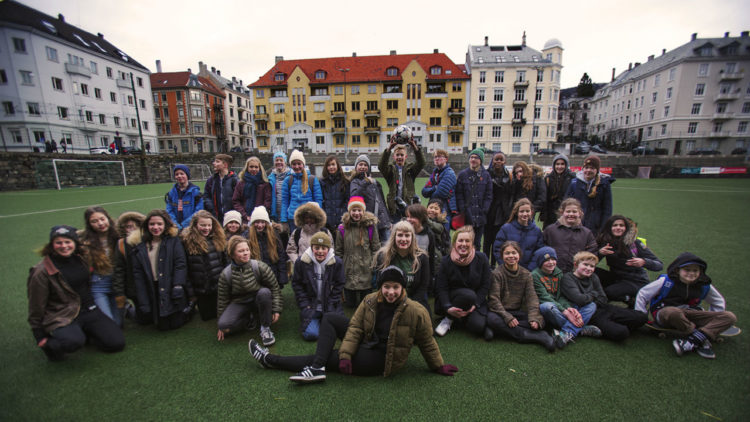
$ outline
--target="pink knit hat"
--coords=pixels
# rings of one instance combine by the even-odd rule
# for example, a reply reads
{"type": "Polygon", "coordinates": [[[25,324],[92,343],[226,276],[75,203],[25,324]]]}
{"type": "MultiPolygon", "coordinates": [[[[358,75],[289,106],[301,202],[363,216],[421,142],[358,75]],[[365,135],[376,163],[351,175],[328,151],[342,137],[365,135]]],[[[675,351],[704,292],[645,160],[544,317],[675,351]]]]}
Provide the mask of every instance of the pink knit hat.
{"type": "Polygon", "coordinates": [[[349,201],[348,203],[347,210],[351,211],[352,207],[357,206],[361,207],[363,211],[367,209],[366,208],[365,202],[363,197],[359,196],[352,196],[349,201]]]}

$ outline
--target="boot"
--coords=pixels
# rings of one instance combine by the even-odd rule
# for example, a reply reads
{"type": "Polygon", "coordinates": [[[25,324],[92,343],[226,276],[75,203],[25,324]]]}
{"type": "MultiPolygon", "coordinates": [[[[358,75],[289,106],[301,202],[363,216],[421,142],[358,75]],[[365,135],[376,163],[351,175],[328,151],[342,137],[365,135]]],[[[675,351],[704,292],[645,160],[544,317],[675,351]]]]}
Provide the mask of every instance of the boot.
{"type": "Polygon", "coordinates": [[[552,353],[555,352],[556,348],[553,337],[546,332],[541,330],[538,331],[529,329],[523,329],[518,339],[519,343],[536,343],[540,344],[546,348],[548,352],[552,353]]]}

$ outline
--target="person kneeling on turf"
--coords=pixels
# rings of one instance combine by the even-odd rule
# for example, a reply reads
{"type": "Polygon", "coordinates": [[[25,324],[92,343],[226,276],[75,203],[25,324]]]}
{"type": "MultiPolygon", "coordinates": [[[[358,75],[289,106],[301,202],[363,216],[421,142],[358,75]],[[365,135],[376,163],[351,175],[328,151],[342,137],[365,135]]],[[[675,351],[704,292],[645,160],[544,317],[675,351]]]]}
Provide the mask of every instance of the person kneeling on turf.
{"type": "Polygon", "coordinates": [[[361,302],[351,321],[344,316],[335,314],[324,314],[321,324],[315,355],[288,357],[270,354],[268,350],[253,340],[249,342],[250,354],[265,368],[277,368],[300,373],[290,377],[291,381],[302,383],[318,382],[326,380],[326,370],[337,370],[345,374],[365,375],[370,376],[382,374],[388,376],[405,365],[411,348],[414,344],[418,346],[430,369],[442,375],[452,376],[458,369],[452,365],[444,364],[438,345],[432,335],[432,327],[428,312],[422,305],[406,297],[406,277],[398,267],[388,266],[378,274],[378,291],[370,294],[361,302]],[[337,338],[343,338],[340,349],[333,350],[337,338]]]}
{"type": "Polygon", "coordinates": [[[669,265],[667,274],[663,274],[656,280],[641,288],[637,295],[635,309],[642,312],[650,312],[655,322],[661,326],[681,332],[685,337],[673,341],[673,346],[678,356],[682,356],[685,352],[696,351],[702,357],[714,360],[715,354],[710,343],[721,333],[732,326],[736,321],[736,316],[731,312],[725,311],[725,301],[723,297],[713,285],[710,277],[706,275],[707,263],[693,253],[683,252],[669,265]],[[703,300],[710,305],[709,311],[702,310],[699,306],[703,300]]]}

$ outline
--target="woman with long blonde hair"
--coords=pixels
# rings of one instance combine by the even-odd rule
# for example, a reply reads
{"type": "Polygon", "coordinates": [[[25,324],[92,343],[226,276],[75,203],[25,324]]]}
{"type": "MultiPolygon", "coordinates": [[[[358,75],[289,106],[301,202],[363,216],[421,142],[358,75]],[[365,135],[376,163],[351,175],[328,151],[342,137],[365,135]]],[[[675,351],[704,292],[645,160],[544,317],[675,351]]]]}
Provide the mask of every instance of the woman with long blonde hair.
{"type": "Polygon", "coordinates": [[[271,268],[276,276],[280,288],[284,287],[288,281],[287,265],[288,257],[285,250],[285,246],[281,239],[279,234],[272,228],[270,218],[267,209],[263,206],[258,206],[253,211],[250,218],[250,223],[247,234],[248,242],[250,246],[251,258],[264,262],[271,268]]]}
{"type": "Polygon", "coordinates": [[[298,150],[294,150],[289,157],[289,162],[292,169],[291,178],[286,180],[282,185],[282,193],[281,222],[289,224],[289,233],[291,234],[296,227],[295,212],[299,206],[308,202],[316,202],[322,209],[323,203],[323,195],[319,180],[315,176],[309,175],[305,167],[306,163],[305,158],[302,152],[298,150]]]}
{"type": "Polygon", "coordinates": [[[243,168],[238,175],[239,181],[235,187],[232,201],[234,209],[241,213],[243,223],[249,222],[249,216],[255,207],[262,205],[269,209],[272,204],[272,187],[269,182],[264,168],[258,157],[253,156],[247,159],[243,168]]]}
{"type": "Polygon", "coordinates": [[[219,275],[228,262],[225,252],[226,242],[224,230],[210,212],[201,210],[194,214],[189,225],[181,234],[187,260],[188,278],[197,298],[198,309],[202,320],[208,320],[216,318],[217,287],[219,275]]]}

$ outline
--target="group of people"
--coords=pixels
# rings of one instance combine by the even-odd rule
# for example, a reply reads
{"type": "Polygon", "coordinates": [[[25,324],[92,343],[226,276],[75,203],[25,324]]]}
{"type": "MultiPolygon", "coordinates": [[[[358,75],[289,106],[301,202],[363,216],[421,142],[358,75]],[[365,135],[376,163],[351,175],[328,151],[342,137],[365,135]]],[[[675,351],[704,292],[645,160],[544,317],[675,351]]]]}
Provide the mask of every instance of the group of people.
{"type": "Polygon", "coordinates": [[[217,340],[239,333],[258,330],[261,343],[250,340],[250,353],[263,367],[293,370],[292,382],[324,381],[326,370],[359,375],[390,374],[405,364],[411,346],[417,344],[431,370],[451,376],[459,369],[444,363],[433,334],[444,337],[451,328],[462,328],[489,341],[501,336],[523,343],[538,343],[551,352],[563,348],[579,335],[622,341],[646,322],[676,329],[685,335],[673,343],[678,355],[694,350],[704,357],[715,357],[710,341],[737,321],[706,274],[707,263],[693,254],[681,254],[661,277],[652,283],[646,270],[662,271],[663,263],[638,236],[635,221],[612,213],[611,177],[601,173],[599,157],[587,156],[578,175],[571,171],[565,155],[555,156],[551,173],[517,161],[508,173],[504,153],[494,153],[486,170],[484,149],[471,151],[467,168],[455,175],[445,150],[436,150],[433,156],[435,167],[420,194],[429,201],[426,208],[415,191],[415,180],[426,164],[423,153],[412,138],[405,145],[394,137],[379,161],[379,169],[388,186],[388,195],[371,173],[369,156],[360,154],[348,176],[335,155],[326,160],[321,178],[309,174],[302,151],[276,152],[268,174],[257,157],[248,158],[238,176],[231,171],[233,157],[219,153],[213,161],[214,175],[206,181],[203,192],[190,181],[190,168],[177,164],[173,170],[175,184],[165,197],[166,207],[147,213],[125,212],[115,222],[101,206],[85,210],[82,230],[60,225],[52,228],[41,262],[29,271],[29,322],[38,345],[52,361],[83,346],[88,338],[104,351],[115,352],[124,349],[123,314],[140,324],[153,324],[160,330],[178,329],[196,313],[204,320],[217,319],[217,340]],[[299,331],[302,339],[317,342],[315,355],[290,357],[274,355],[267,348],[276,342],[271,326],[277,323],[284,306],[281,291],[290,281],[299,313],[299,331]],[[696,308],[704,300],[712,307],[708,312],[696,308]],[[355,309],[351,321],[345,316],[344,307],[355,309]],[[606,259],[608,269],[596,267],[600,259],[606,259]],[[433,330],[433,313],[440,319],[433,330]],[[534,223],[538,213],[543,230],[534,223]],[[410,147],[415,157],[408,161],[410,147]]]}

